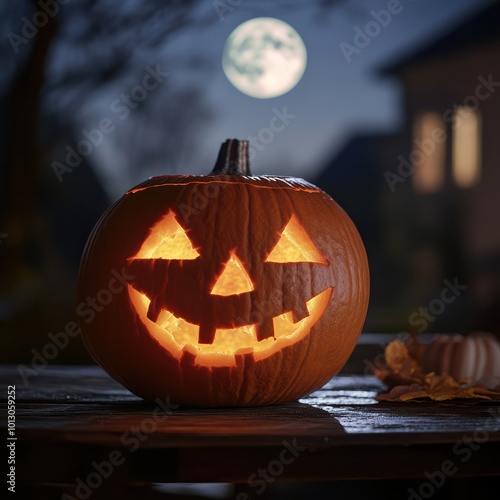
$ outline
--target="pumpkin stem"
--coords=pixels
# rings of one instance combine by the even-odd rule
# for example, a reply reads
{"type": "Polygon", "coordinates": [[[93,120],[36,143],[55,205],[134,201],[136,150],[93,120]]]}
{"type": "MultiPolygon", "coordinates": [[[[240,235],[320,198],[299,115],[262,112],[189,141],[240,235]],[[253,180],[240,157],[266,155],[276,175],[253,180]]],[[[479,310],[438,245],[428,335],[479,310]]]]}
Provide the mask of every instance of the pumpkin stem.
{"type": "Polygon", "coordinates": [[[251,176],[249,156],[249,141],[234,139],[227,139],[222,145],[217,160],[213,169],[209,175],[234,175],[251,176]]]}

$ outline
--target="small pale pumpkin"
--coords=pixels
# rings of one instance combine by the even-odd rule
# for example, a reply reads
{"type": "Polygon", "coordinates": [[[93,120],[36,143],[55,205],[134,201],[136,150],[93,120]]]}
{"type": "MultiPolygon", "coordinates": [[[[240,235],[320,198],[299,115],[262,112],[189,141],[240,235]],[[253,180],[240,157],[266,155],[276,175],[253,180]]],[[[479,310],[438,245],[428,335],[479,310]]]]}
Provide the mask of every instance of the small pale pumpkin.
{"type": "Polygon", "coordinates": [[[477,332],[467,336],[459,335],[436,335],[423,350],[422,361],[423,367],[426,372],[433,372],[437,374],[446,373],[458,381],[463,380],[470,384],[475,384],[481,381],[494,387],[500,384],[500,344],[491,333],[477,332]]]}

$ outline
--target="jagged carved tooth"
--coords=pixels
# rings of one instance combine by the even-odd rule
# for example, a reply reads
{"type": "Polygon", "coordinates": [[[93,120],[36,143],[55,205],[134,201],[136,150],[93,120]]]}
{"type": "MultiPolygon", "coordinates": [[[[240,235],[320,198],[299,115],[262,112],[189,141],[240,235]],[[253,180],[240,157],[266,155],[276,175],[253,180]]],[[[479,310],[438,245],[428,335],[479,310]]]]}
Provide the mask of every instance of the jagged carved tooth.
{"type": "Polygon", "coordinates": [[[274,337],[274,325],[272,316],[264,319],[261,323],[256,325],[256,335],[259,342],[270,337],[274,337]]]}

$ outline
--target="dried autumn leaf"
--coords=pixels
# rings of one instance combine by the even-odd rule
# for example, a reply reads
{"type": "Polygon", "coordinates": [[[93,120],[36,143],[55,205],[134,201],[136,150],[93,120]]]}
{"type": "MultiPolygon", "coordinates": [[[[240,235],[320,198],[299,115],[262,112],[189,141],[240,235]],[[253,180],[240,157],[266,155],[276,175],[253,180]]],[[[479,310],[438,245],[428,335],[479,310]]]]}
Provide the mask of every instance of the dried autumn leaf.
{"type": "Polygon", "coordinates": [[[460,384],[452,377],[446,374],[442,374],[438,375],[432,372],[425,375],[424,380],[424,386],[429,388],[429,390],[434,391],[448,391],[456,389],[460,387],[460,384]]]}
{"type": "Polygon", "coordinates": [[[417,355],[421,350],[416,342],[408,346],[398,340],[394,340],[385,347],[385,357],[387,368],[374,370],[374,374],[387,385],[391,388],[389,392],[380,394],[375,398],[379,401],[408,401],[428,399],[435,401],[443,401],[453,399],[469,399],[492,400],[500,401],[500,392],[491,390],[484,387],[466,387],[462,381],[458,381],[449,375],[445,373],[439,375],[433,372],[425,373],[418,360],[422,357],[417,355]]]}
{"type": "Polygon", "coordinates": [[[384,375],[388,377],[394,378],[401,383],[420,382],[423,378],[422,370],[418,363],[411,355],[406,345],[398,340],[391,341],[386,347],[384,354],[386,362],[389,368],[389,373],[384,375]]]}
{"type": "Polygon", "coordinates": [[[385,349],[385,359],[388,365],[393,371],[397,373],[402,371],[405,366],[409,356],[407,347],[399,340],[394,340],[387,345],[385,349]]]}
{"type": "Polygon", "coordinates": [[[402,401],[404,396],[417,393],[422,392],[422,387],[418,384],[413,384],[411,385],[399,385],[394,387],[387,393],[380,394],[375,398],[379,401],[402,401]]]}
{"type": "Polygon", "coordinates": [[[388,393],[379,394],[375,399],[379,401],[396,401],[403,402],[417,400],[429,399],[433,401],[443,401],[453,399],[476,399],[500,401],[500,393],[479,387],[457,388],[447,390],[443,387],[438,390],[431,390],[424,388],[418,384],[402,385],[393,387],[388,393]]]}

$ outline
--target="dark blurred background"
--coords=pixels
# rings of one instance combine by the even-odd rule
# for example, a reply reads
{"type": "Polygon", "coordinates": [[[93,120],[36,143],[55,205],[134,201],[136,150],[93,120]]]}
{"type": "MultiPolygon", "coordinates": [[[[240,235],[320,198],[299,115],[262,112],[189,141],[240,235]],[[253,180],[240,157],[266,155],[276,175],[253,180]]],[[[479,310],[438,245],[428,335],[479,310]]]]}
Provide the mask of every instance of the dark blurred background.
{"type": "MultiPolygon", "coordinates": [[[[496,155],[500,153],[500,3],[483,0],[410,0],[212,1],[208,0],[148,1],[89,0],[39,1],[1,2],[0,15],[0,332],[7,339],[0,352],[0,362],[29,362],[35,350],[47,343],[47,334],[63,330],[67,322],[75,319],[75,286],[80,256],[89,233],[103,211],[131,187],[151,175],[210,172],[220,144],[228,137],[247,139],[267,127],[276,110],[294,115],[284,129],[258,150],[253,161],[253,174],[299,175],[325,189],[352,216],[366,245],[372,277],[371,302],[364,332],[467,332],[480,329],[500,333],[500,169],[496,155]],[[226,38],[241,22],[264,15],[288,22],[300,34],[307,48],[308,64],[301,82],[286,95],[270,99],[254,99],[239,92],[225,77],[220,63],[226,38]],[[134,90],[152,70],[159,85],[144,95],[134,90]],[[96,144],[77,157],[67,155],[92,136],[96,144]],[[454,302],[444,303],[440,295],[446,287],[454,302]],[[105,120],[107,133],[95,134],[105,120]],[[390,19],[379,13],[392,7],[390,19]]],[[[91,362],[80,338],[74,338],[54,362],[91,362]]]]}

